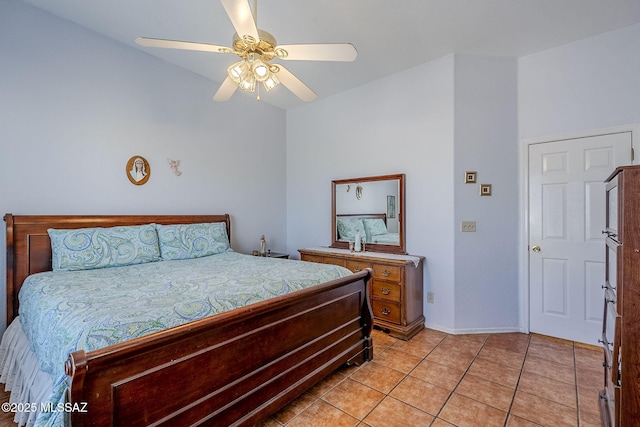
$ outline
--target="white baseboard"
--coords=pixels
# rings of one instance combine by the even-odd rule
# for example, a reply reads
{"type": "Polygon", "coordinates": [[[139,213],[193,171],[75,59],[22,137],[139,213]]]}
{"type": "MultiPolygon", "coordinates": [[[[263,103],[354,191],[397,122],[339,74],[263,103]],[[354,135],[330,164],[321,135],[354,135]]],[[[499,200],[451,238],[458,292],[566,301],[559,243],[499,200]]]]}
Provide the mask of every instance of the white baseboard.
{"type": "Polygon", "coordinates": [[[426,325],[427,328],[436,330],[450,334],[454,335],[467,334],[480,334],[503,333],[528,333],[519,327],[507,327],[485,328],[456,328],[452,329],[438,325],[432,324],[430,325],[426,325]]]}

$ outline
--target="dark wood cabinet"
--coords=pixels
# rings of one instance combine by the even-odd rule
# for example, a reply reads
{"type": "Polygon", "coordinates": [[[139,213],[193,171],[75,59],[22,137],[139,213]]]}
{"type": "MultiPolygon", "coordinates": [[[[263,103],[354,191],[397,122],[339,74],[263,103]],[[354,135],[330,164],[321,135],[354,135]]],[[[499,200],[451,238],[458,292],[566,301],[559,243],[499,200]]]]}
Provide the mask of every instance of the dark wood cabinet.
{"type": "Polygon", "coordinates": [[[606,241],[603,327],[601,340],[604,350],[604,387],[600,393],[600,404],[603,426],[640,426],[640,166],[619,167],[606,181],[606,241]]]}
{"type": "Polygon", "coordinates": [[[366,268],[372,268],[373,274],[369,286],[369,297],[374,317],[374,325],[395,337],[407,340],[424,328],[425,319],[423,313],[423,271],[424,257],[405,255],[387,254],[374,252],[352,253],[347,250],[320,248],[314,249],[300,249],[301,259],[307,261],[344,266],[354,272],[361,271],[366,268]]]}

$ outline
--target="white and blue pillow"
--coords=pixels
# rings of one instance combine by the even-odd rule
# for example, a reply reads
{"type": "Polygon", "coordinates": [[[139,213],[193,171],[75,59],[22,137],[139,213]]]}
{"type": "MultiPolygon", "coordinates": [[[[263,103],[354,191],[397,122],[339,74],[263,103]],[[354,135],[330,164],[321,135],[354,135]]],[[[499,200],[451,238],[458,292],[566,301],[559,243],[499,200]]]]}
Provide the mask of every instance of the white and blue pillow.
{"type": "Polygon", "coordinates": [[[373,236],[381,235],[389,233],[384,222],[381,218],[364,218],[363,220],[364,226],[367,236],[369,239],[373,236]]]}
{"type": "Polygon", "coordinates": [[[339,238],[341,240],[354,240],[355,238],[356,231],[359,231],[360,237],[362,238],[366,237],[366,233],[364,225],[361,218],[337,218],[337,226],[339,238]]]}
{"type": "Polygon", "coordinates": [[[48,233],[50,237],[52,249],[52,267],[54,271],[68,271],[93,269],[146,263],[161,260],[155,223],[137,226],[122,226],[106,228],[97,227],[93,228],[71,229],[49,229],[48,233]]]}
{"type": "Polygon", "coordinates": [[[224,252],[230,251],[230,245],[226,229],[226,223],[220,222],[218,223],[180,224],[170,225],[156,225],[158,236],[160,252],[162,260],[174,260],[196,258],[212,255],[224,252]]]}

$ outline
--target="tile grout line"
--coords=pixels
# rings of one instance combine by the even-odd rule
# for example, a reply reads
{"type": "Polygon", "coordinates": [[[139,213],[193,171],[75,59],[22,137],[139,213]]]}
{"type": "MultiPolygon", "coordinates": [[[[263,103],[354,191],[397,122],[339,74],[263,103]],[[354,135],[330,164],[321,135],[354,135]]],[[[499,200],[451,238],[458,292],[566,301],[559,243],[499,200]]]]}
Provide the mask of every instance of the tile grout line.
{"type": "MultiPolygon", "coordinates": [[[[507,412],[507,416],[505,420],[504,427],[506,427],[509,421],[513,405],[515,401],[516,396],[522,375],[524,371],[524,366],[527,359],[528,353],[530,347],[531,341],[531,336],[529,333],[529,337],[527,341],[527,347],[520,367],[520,371],[518,375],[518,379],[516,382],[513,396],[507,412]]],[[[528,420],[528,421],[532,422],[534,421],[528,420]]]]}
{"type": "MultiPolygon", "coordinates": [[[[470,368],[473,364],[484,347],[488,339],[488,335],[483,342],[482,345],[473,358],[456,384],[451,391],[440,408],[437,414],[434,419],[434,423],[437,420],[440,414],[453,395],[455,391],[467,374],[470,368]]],[[[443,420],[448,423],[450,421],[443,420]]],[[[443,339],[441,342],[445,340],[443,339]]]]}
{"type": "MultiPolygon", "coordinates": [[[[387,393],[383,393],[385,396],[359,421],[364,423],[364,419],[374,411],[386,397],[389,397],[398,400],[394,397],[390,395],[406,378],[410,376],[410,373],[414,371],[417,367],[419,365],[426,360],[426,358],[447,338],[446,336],[440,340],[436,346],[432,349],[411,369],[406,373],[404,375],[401,380],[392,387],[387,393]]],[[[402,401],[401,402],[416,409],[429,415],[433,415],[406,402],[402,401]]],[[[395,343],[385,349],[385,351],[389,349],[394,347],[395,343]]],[[[353,380],[357,382],[366,386],[366,384],[361,383],[355,379],[353,380]]],[[[438,416],[434,416],[434,422],[437,417],[438,416]]]]}

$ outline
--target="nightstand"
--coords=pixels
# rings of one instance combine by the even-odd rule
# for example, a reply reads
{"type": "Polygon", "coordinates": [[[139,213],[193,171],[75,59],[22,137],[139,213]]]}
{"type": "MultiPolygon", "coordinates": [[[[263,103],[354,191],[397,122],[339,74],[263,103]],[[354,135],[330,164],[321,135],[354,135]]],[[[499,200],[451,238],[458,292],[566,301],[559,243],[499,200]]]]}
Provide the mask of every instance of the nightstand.
{"type": "Polygon", "coordinates": [[[267,255],[267,257],[276,258],[288,259],[289,258],[289,254],[286,253],[270,252],[271,253],[267,255]]]}
{"type": "MultiPolygon", "coordinates": [[[[276,258],[287,259],[289,258],[289,254],[287,253],[269,252],[267,256],[266,254],[266,257],[276,258]]],[[[254,255],[257,256],[256,253],[258,251],[254,251],[254,255]]]]}

